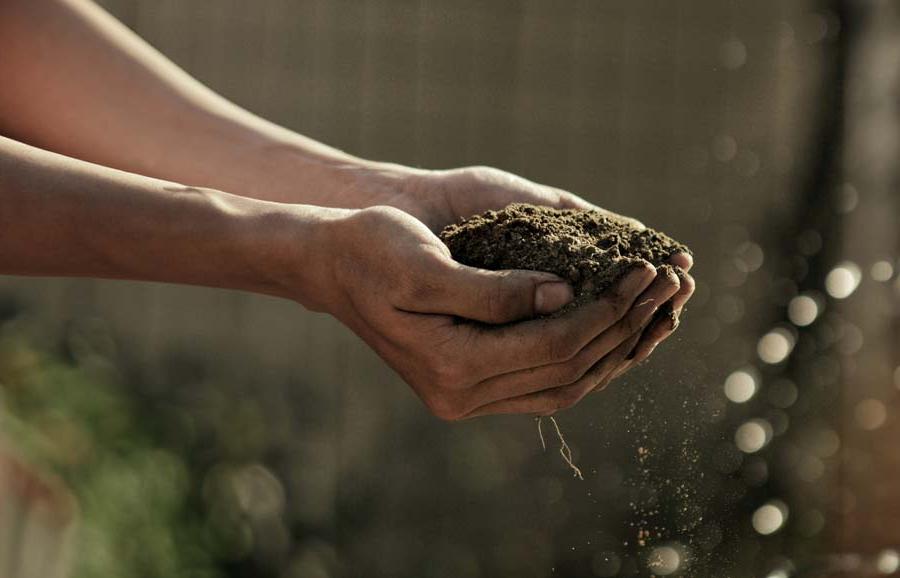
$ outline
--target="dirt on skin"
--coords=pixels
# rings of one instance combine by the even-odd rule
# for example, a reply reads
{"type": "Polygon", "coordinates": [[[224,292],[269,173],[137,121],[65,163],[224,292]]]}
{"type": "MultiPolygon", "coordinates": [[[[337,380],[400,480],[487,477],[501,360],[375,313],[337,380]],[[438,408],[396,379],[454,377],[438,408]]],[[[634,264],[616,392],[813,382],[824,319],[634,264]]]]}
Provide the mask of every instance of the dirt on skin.
{"type": "MultiPolygon", "coordinates": [[[[466,265],[493,270],[522,269],[553,273],[570,282],[575,290],[575,300],[556,315],[598,298],[609,289],[633,267],[644,260],[660,268],[660,275],[673,268],[665,263],[674,254],[680,252],[691,253],[687,247],[664,234],[649,228],[639,229],[626,219],[594,210],[561,209],[525,204],[513,204],[500,211],[489,211],[446,227],[439,236],[449,248],[454,259],[466,265]]],[[[672,311],[660,311],[673,318],[672,311]]],[[[673,325],[677,324],[677,319],[672,318],[673,325]]]]}

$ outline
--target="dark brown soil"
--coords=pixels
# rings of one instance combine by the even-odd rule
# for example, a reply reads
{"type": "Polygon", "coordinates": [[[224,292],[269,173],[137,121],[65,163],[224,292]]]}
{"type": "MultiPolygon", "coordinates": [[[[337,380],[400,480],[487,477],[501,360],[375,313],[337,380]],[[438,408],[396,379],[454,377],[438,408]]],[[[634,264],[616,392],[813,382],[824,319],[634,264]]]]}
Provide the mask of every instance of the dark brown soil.
{"type": "Polygon", "coordinates": [[[576,299],[566,310],[593,300],[604,293],[634,266],[644,260],[661,268],[672,254],[680,252],[691,253],[687,247],[664,234],[649,228],[639,229],[624,219],[597,211],[577,210],[562,210],[525,204],[513,204],[500,211],[489,211],[445,228],[440,235],[456,260],[467,265],[494,270],[521,269],[553,273],[569,281],[574,286],[576,299]]]}

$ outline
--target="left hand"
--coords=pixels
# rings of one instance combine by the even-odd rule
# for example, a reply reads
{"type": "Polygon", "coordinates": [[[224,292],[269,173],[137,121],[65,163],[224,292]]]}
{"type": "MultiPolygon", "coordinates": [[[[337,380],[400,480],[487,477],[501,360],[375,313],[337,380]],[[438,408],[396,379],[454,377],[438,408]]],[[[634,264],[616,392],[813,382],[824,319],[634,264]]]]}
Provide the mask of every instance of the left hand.
{"type": "Polygon", "coordinates": [[[644,228],[643,224],[635,219],[617,214],[597,206],[567,191],[533,182],[514,174],[491,167],[477,166],[457,169],[433,171],[415,171],[400,180],[399,192],[387,203],[402,209],[415,216],[435,232],[464,218],[490,210],[499,210],[512,203],[527,203],[565,209],[582,209],[595,210],[627,220],[639,228],[644,228]]]}

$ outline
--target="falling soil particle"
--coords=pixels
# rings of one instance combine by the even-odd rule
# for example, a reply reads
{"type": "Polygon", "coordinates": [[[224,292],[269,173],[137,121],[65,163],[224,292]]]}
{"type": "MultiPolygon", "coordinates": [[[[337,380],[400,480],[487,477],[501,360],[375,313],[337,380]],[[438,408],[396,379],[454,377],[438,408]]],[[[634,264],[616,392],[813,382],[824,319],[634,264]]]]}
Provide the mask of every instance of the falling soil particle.
{"type": "MultiPolygon", "coordinates": [[[[513,204],[500,211],[488,211],[447,227],[440,233],[440,238],[449,248],[454,259],[466,265],[493,270],[520,269],[553,273],[572,284],[575,294],[575,300],[553,316],[560,315],[601,296],[632,268],[646,260],[658,268],[658,274],[684,275],[682,271],[665,263],[676,253],[691,253],[687,247],[664,234],[649,228],[640,228],[632,221],[616,215],[595,210],[560,209],[526,204],[513,204]]],[[[584,479],[572,459],[572,454],[556,421],[550,417],[559,440],[561,456],[577,478],[584,479]]],[[[665,303],[657,313],[657,317],[669,317],[673,331],[680,321],[669,303],[665,303]]],[[[538,432],[542,446],[546,449],[541,425],[543,421],[538,417],[538,432]]],[[[638,540],[646,541],[642,533],[638,540]]]]}
{"type": "MultiPolygon", "coordinates": [[[[557,209],[526,204],[513,204],[500,211],[489,211],[445,228],[440,235],[456,260],[466,265],[493,270],[522,269],[553,273],[570,282],[575,290],[575,300],[563,312],[593,300],[604,293],[632,268],[643,261],[648,261],[668,274],[672,268],[664,263],[678,252],[691,253],[686,246],[653,229],[636,227],[633,222],[619,216],[595,210],[557,209]]],[[[669,307],[660,313],[669,316],[674,327],[679,322],[669,307]]]]}

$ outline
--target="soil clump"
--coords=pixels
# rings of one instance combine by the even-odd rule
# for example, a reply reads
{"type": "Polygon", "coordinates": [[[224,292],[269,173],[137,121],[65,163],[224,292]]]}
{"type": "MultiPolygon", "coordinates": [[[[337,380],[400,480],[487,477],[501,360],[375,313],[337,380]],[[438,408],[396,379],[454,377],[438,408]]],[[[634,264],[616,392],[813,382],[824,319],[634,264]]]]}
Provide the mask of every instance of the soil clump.
{"type": "Polygon", "coordinates": [[[674,254],[680,252],[691,253],[688,248],[665,234],[650,228],[640,229],[623,217],[594,210],[560,209],[518,203],[497,211],[488,211],[447,227],[441,232],[440,237],[456,260],[466,265],[493,270],[522,269],[553,273],[571,283],[575,292],[575,300],[557,315],[594,300],[602,295],[643,259],[660,268],[660,274],[671,268],[666,262],[674,254]]]}

